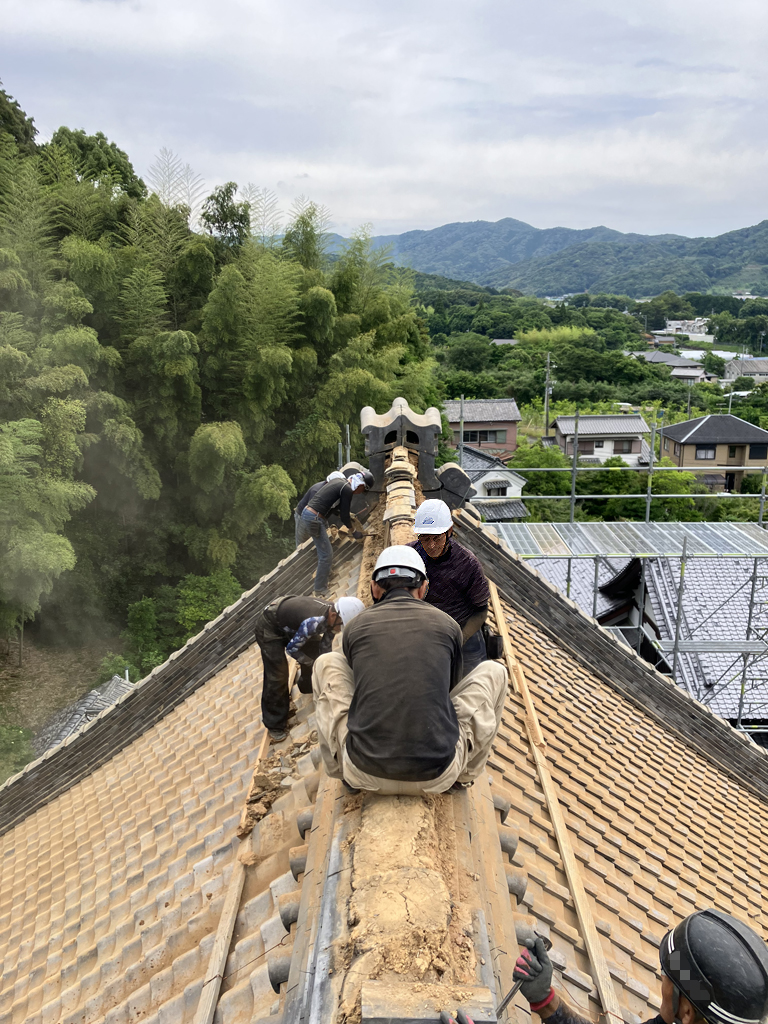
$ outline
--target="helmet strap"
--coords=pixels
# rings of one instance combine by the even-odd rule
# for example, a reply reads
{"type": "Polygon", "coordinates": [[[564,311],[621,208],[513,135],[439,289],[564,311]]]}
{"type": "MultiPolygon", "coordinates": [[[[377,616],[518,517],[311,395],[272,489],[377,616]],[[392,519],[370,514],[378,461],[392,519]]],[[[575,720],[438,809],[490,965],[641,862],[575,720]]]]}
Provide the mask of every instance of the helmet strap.
{"type": "Polygon", "coordinates": [[[679,1016],[680,990],[675,986],[673,986],[673,1007],[674,1024],[681,1024],[679,1016]]]}

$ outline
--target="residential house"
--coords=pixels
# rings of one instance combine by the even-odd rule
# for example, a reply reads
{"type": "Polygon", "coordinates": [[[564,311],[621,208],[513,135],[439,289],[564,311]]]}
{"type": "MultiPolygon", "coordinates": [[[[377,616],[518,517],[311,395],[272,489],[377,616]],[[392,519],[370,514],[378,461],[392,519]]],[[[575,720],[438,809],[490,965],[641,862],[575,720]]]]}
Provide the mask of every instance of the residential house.
{"type": "Polygon", "coordinates": [[[635,353],[635,357],[643,357],[647,363],[662,364],[670,366],[670,376],[688,383],[698,383],[705,382],[710,376],[705,371],[701,362],[685,358],[666,351],[653,351],[644,353],[635,353]]]}
{"type": "Polygon", "coordinates": [[[761,383],[768,380],[768,359],[752,358],[740,358],[727,361],[725,368],[725,381],[732,381],[741,376],[750,377],[757,383],[761,383]]]}
{"type": "Polygon", "coordinates": [[[714,487],[721,486],[727,491],[739,489],[744,476],[743,467],[768,467],[768,432],[732,414],[723,414],[700,417],[664,427],[662,455],[670,458],[676,465],[703,468],[709,463],[718,470],[705,479],[706,484],[714,487]],[[719,467],[727,467],[722,472],[719,467]]]}
{"type": "Polygon", "coordinates": [[[527,517],[529,513],[520,497],[527,480],[496,457],[481,449],[465,448],[462,467],[469,477],[478,495],[470,499],[471,503],[487,522],[511,522],[527,517]]]}
{"type": "MultiPolygon", "coordinates": [[[[601,462],[618,455],[629,465],[648,463],[650,449],[645,437],[651,431],[641,414],[597,415],[580,415],[578,426],[578,443],[579,455],[587,461],[601,462]]],[[[555,438],[558,445],[566,455],[572,455],[575,430],[575,416],[560,416],[555,421],[555,438]]]]}
{"type": "MultiPolygon", "coordinates": [[[[464,444],[473,447],[488,449],[500,455],[511,454],[517,448],[517,426],[521,418],[515,399],[508,399],[469,399],[464,401],[464,444]]],[[[449,400],[444,403],[446,416],[454,433],[454,443],[458,444],[460,438],[459,433],[461,401],[449,400]]]]}

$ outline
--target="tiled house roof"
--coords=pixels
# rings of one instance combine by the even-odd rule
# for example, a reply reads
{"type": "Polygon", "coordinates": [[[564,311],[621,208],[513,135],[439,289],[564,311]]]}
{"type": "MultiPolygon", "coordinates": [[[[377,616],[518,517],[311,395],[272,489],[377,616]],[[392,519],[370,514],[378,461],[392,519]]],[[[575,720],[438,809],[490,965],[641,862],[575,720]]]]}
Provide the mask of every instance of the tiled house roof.
{"type": "Polygon", "coordinates": [[[768,431],[754,425],[732,414],[723,414],[700,417],[664,427],[665,437],[669,437],[680,443],[693,444],[715,444],[719,443],[738,444],[751,443],[764,444],[768,443],[768,431]]]}
{"type": "MultiPolygon", "coordinates": [[[[518,407],[514,399],[467,399],[464,403],[464,424],[475,422],[502,422],[519,421],[521,417],[518,407]]],[[[457,400],[448,400],[444,401],[445,415],[450,423],[458,423],[460,419],[460,407],[461,403],[457,400]]]]}
{"type": "MultiPolygon", "coordinates": [[[[302,698],[293,734],[296,756],[285,768],[284,791],[242,846],[237,839],[238,823],[264,732],[259,722],[260,658],[249,639],[250,617],[266,595],[310,586],[312,553],[300,549],[169,663],[84,730],[0,789],[0,949],[3,960],[0,1024],[172,1024],[195,1021],[207,995],[222,921],[233,911],[234,930],[218,976],[224,979],[212,1019],[219,1024],[332,1024],[332,1015],[317,1016],[346,968],[328,959],[320,938],[329,920],[347,921],[346,905],[334,896],[355,838],[330,843],[330,823],[352,816],[353,804],[319,768],[309,697],[302,698]],[[232,879],[244,873],[242,896],[232,905],[232,879]],[[187,665],[186,686],[170,672],[179,662],[187,665]]],[[[768,761],[763,753],[645,664],[473,521],[461,514],[456,522],[458,539],[476,553],[499,590],[515,654],[528,682],[543,732],[544,752],[622,1013],[632,1023],[651,1017],[659,1007],[658,944],[666,929],[698,907],[716,905],[763,930],[768,878],[768,761]]],[[[599,1010],[590,960],[531,746],[522,703],[511,688],[488,770],[492,800],[478,811],[476,794],[489,788],[482,778],[467,795],[438,797],[456,819],[456,833],[486,859],[486,888],[493,906],[493,958],[514,956],[514,913],[528,913],[552,940],[557,986],[595,1021],[599,1010]],[[502,853],[482,840],[498,828],[502,853]]],[[[337,541],[333,587],[339,593],[356,592],[360,548],[337,541]]],[[[528,1007],[519,997],[506,1018],[528,1024],[528,1007]]],[[[490,904],[475,908],[492,920],[490,904]]]]}
{"type": "MultiPolygon", "coordinates": [[[[650,429],[641,414],[617,415],[580,415],[579,420],[579,437],[591,436],[651,433],[650,429]]],[[[574,434],[575,428],[575,416],[559,416],[555,422],[561,434],[569,436],[574,434]]]]}

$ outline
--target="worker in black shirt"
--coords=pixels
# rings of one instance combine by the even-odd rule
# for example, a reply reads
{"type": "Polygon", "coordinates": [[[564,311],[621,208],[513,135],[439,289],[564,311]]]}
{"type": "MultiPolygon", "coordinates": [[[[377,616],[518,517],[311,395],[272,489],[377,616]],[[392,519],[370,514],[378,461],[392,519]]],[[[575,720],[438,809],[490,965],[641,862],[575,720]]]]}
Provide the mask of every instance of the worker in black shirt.
{"type": "Polygon", "coordinates": [[[298,685],[301,692],[312,693],[311,674],[314,661],[320,654],[330,651],[334,635],[365,607],[362,602],[352,597],[342,597],[332,604],[303,596],[286,595],[275,599],[258,616],[255,625],[255,637],[262,654],[263,676],[261,708],[263,722],[276,742],[285,738],[290,702],[288,683],[289,673],[286,653],[296,659],[302,667],[298,685]]]}
{"type": "Polygon", "coordinates": [[[301,513],[301,523],[313,540],[317,553],[317,566],[314,584],[314,596],[320,598],[326,597],[333,556],[333,551],[327,531],[327,516],[332,509],[337,509],[343,525],[347,527],[356,539],[361,539],[363,535],[359,530],[353,529],[350,514],[352,496],[371,488],[374,482],[373,476],[368,470],[354,475],[348,480],[335,479],[320,488],[306,505],[301,513]]]}
{"type": "Polygon", "coordinates": [[[342,779],[349,787],[383,793],[413,795],[444,792],[456,784],[469,785],[483,770],[499,725],[506,692],[506,670],[499,662],[485,661],[463,678],[462,635],[456,620],[424,601],[428,586],[424,561],[412,547],[397,545],[384,550],[376,563],[370,588],[375,605],[363,611],[343,634],[343,654],[334,651],[317,659],[313,673],[316,719],[321,753],[329,775],[342,779]]]}
{"type": "Polygon", "coordinates": [[[318,491],[324,487],[326,483],[330,483],[334,480],[346,480],[345,475],[339,471],[333,471],[324,479],[312,485],[304,494],[297,505],[294,511],[296,548],[311,537],[308,529],[301,519],[301,515],[304,509],[318,491]]]}
{"type": "MultiPolygon", "coordinates": [[[[711,1024],[758,1024],[768,1014],[768,946],[749,926],[721,911],[710,909],[692,913],[664,937],[659,947],[662,978],[660,1013],[649,1024],[696,1024],[699,1020],[711,1024]]],[[[538,937],[533,950],[524,950],[518,959],[513,974],[513,980],[523,982],[521,992],[536,1013],[548,1024],[591,1024],[587,1019],[571,1010],[552,987],[552,964],[543,941],[538,937]]]]}

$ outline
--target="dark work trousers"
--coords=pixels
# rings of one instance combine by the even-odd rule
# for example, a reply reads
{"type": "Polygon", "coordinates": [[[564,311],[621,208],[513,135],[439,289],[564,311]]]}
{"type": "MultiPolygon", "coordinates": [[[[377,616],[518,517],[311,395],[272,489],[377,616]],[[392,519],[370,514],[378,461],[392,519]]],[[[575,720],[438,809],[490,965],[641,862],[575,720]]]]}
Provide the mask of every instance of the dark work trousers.
{"type": "Polygon", "coordinates": [[[463,656],[463,676],[467,675],[482,662],[487,660],[487,654],[485,640],[481,629],[479,630],[464,643],[462,650],[463,656]]]}
{"type": "MultiPolygon", "coordinates": [[[[261,650],[263,669],[263,677],[261,706],[263,723],[267,729],[274,730],[286,729],[290,709],[289,672],[286,648],[290,638],[280,631],[261,614],[257,618],[255,625],[255,638],[261,650]]],[[[297,681],[300,693],[312,693],[312,665],[302,665],[300,674],[297,681]]]]}

